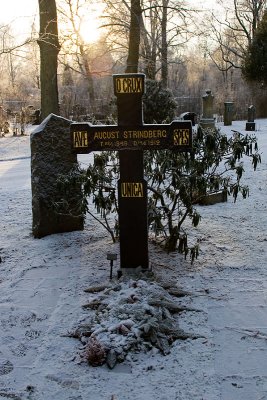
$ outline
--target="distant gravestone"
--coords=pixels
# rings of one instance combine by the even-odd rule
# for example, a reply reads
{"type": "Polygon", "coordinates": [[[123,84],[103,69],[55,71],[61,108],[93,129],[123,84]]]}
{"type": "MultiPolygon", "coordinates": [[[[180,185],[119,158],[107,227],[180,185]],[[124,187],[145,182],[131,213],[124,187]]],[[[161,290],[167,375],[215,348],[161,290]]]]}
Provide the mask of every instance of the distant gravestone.
{"type": "Polygon", "coordinates": [[[56,115],[50,114],[42,123],[39,127],[34,130],[31,135],[31,173],[32,195],[32,229],[34,237],[39,238],[56,233],[66,232],[83,229],[83,219],[79,213],[79,209],[81,202],[80,187],[73,188],[64,200],[69,206],[70,213],[63,214],[58,214],[52,204],[62,201],[62,194],[59,194],[59,190],[57,184],[57,179],[60,174],[68,174],[77,161],[77,155],[71,152],[71,144],[69,132],[70,126],[72,122],[56,115]]]}
{"type": "Polygon", "coordinates": [[[224,105],[224,126],[230,126],[232,125],[233,113],[233,102],[225,102],[224,105]]]}
{"type": "Polygon", "coordinates": [[[255,113],[256,111],[255,106],[252,105],[248,107],[248,122],[246,124],[246,131],[255,131],[255,121],[254,123],[255,117],[255,113]]]}
{"type": "Polygon", "coordinates": [[[203,128],[214,128],[215,126],[214,113],[214,97],[210,90],[206,90],[206,93],[202,96],[203,110],[202,116],[200,120],[200,126],[203,128]]]}

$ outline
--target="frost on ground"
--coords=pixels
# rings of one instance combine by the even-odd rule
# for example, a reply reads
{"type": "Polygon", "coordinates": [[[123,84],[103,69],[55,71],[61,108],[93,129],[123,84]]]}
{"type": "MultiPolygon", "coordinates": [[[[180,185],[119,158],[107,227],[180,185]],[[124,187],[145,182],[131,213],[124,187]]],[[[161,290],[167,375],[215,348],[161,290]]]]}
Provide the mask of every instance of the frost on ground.
{"type": "MultiPolygon", "coordinates": [[[[119,253],[117,244],[113,245],[102,229],[88,216],[84,231],[49,236],[41,239],[33,239],[31,232],[31,208],[29,136],[0,138],[0,381],[0,399],[33,400],[168,400],[267,400],[267,256],[266,251],[267,227],[267,120],[258,120],[256,133],[263,160],[256,171],[246,162],[244,179],[250,188],[250,195],[246,200],[238,199],[236,205],[229,197],[228,202],[200,208],[202,219],[192,238],[200,240],[200,255],[193,265],[178,254],[166,254],[150,243],[149,250],[153,276],[126,280],[109,279],[108,252],[119,253]],[[98,367],[91,366],[83,357],[89,337],[87,332],[103,342],[105,363],[98,367]],[[195,337],[163,340],[165,356],[156,341],[160,317],[167,323],[168,327],[195,337]],[[106,365],[107,349],[113,349],[111,360],[117,362],[112,370],[106,365]],[[168,304],[178,308],[178,313],[162,305],[161,294],[168,304]],[[135,342],[134,348],[127,350],[131,338],[135,342]],[[145,337],[146,330],[151,333],[152,342],[145,337]],[[160,299],[160,306],[150,301],[160,299]],[[183,293],[183,297],[177,297],[174,292],[183,293]],[[145,326],[146,314],[151,317],[145,326]]],[[[234,122],[232,127],[221,127],[229,133],[233,129],[245,133],[245,121],[234,122]]],[[[119,264],[114,264],[114,277],[119,264]]]]}

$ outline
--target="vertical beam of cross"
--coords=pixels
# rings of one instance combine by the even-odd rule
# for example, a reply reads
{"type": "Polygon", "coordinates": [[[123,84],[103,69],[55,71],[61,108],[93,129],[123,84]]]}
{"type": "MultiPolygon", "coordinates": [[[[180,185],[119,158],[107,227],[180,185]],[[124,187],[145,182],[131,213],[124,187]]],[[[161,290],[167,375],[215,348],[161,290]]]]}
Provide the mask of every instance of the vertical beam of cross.
{"type": "MultiPolygon", "coordinates": [[[[120,261],[121,269],[135,268],[140,267],[145,269],[149,266],[148,251],[148,236],[147,213],[147,185],[144,179],[143,150],[123,150],[119,151],[120,173],[120,179],[118,183],[119,216],[120,238],[120,261]],[[130,187],[136,183],[135,187],[141,188],[137,193],[133,193],[129,196],[124,195],[123,187],[130,187]]],[[[118,126],[123,127],[128,125],[137,127],[143,125],[143,118],[142,97],[144,89],[144,74],[132,74],[133,79],[140,79],[141,84],[140,89],[136,87],[137,93],[134,93],[133,87],[127,90],[130,85],[130,81],[124,92],[119,93],[116,89],[116,79],[120,79],[119,76],[114,75],[114,87],[117,98],[118,118],[118,126]]],[[[128,79],[132,77],[127,74],[128,79]]]]}

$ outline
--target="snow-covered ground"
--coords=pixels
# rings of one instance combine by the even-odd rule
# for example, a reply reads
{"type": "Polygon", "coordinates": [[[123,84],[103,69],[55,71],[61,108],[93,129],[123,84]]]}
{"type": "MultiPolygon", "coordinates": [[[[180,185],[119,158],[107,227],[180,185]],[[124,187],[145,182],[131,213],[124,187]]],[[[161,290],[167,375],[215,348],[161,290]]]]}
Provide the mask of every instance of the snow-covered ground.
{"type": "MultiPolygon", "coordinates": [[[[201,252],[198,260],[192,265],[179,254],[166,255],[150,244],[150,259],[160,285],[176,287],[187,292],[186,296],[174,299],[177,304],[188,309],[176,315],[180,328],[200,338],[175,341],[169,354],[164,356],[154,349],[145,353],[129,354],[126,360],[111,370],[107,366],[93,367],[81,360],[82,343],[68,334],[82,323],[87,321],[90,311],[82,306],[93,300],[97,295],[83,291],[89,287],[103,285],[109,286],[109,262],[106,258],[108,252],[118,252],[118,248],[92,218],[87,217],[85,231],[53,235],[40,239],[33,239],[31,232],[30,154],[29,135],[14,137],[10,135],[0,139],[0,305],[0,398],[20,400],[188,400],[267,400],[267,212],[267,120],[257,120],[257,137],[263,160],[256,172],[246,163],[245,179],[250,188],[250,196],[245,200],[239,198],[235,205],[231,199],[226,203],[201,208],[202,221],[196,231],[196,236],[201,239],[201,252]]],[[[234,122],[231,127],[222,127],[222,131],[229,132],[234,129],[245,133],[245,121],[234,122]]],[[[108,297],[112,310],[117,294],[114,290],[108,297]]],[[[118,266],[115,262],[115,276],[118,266]]]]}

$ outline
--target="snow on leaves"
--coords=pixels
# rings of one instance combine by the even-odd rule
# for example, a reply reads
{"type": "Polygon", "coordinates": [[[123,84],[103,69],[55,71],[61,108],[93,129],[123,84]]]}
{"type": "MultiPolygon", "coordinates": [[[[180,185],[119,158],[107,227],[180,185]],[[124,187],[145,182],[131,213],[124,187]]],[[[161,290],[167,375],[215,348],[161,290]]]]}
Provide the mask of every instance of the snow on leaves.
{"type": "Polygon", "coordinates": [[[94,366],[106,364],[112,369],[118,362],[123,362],[129,352],[145,352],[155,348],[165,355],[170,353],[172,343],[176,340],[194,339],[200,336],[184,332],[178,327],[177,313],[186,311],[187,309],[179,305],[171,294],[158,284],[142,279],[125,281],[121,280],[112,285],[108,284],[105,289],[102,285],[101,290],[95,286],[85,290],[91,297],[88,303],[83,306],[90,312],[87,320],[68,335],[77,338],[84,344],[82,359],[94,366]]]}

